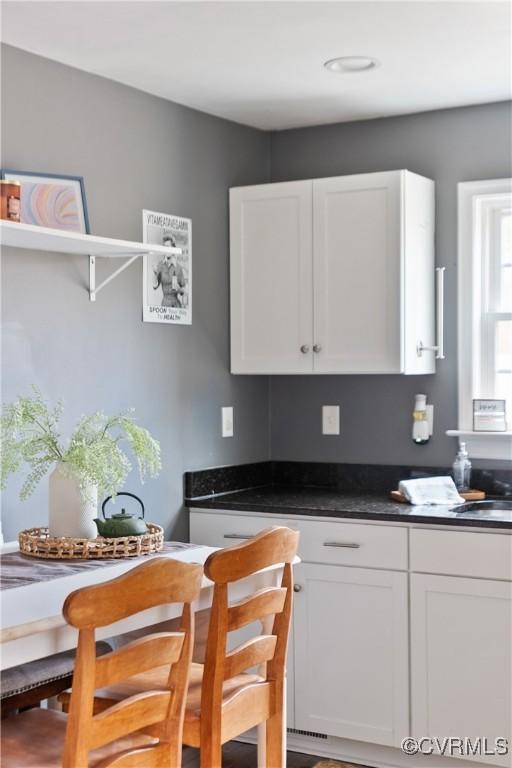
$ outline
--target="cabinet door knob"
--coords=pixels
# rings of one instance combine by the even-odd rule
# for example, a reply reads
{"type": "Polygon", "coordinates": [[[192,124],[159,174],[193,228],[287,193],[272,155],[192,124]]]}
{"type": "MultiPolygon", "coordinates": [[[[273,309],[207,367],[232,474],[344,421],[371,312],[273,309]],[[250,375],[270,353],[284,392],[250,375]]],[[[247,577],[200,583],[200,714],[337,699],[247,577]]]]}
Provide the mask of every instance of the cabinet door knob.
{"type": "Polygon", "coordinates": [[[303,345],[302,345],[300,349],[301,353],[306,354],[309,352],[309,346],[305,344],[303,345]]]}
{"type": "Polygon", "coordinates": [[[302,586],[299,584],[294,584],[294,586],[293,588],[296,593],[300,592],[302,590],[302,586]]]}
{"type": "Polygon", "coordinates": [[[323,347],[319,344],[315,344],[313,347],[313,351],[316,353],[317,353],[321,352],[322,348],[323,347]]]}

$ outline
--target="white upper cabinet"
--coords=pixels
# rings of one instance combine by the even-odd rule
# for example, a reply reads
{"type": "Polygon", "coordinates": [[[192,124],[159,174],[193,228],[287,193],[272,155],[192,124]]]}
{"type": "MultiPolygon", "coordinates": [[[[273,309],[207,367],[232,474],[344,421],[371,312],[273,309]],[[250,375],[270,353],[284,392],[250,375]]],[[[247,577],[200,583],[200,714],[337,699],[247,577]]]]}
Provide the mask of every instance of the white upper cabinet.
{"type": "Polygon", "coordinates": [[[427,374],[435,372],[434,351],[418,352],[417,345],[434,346],[434,182],[406,170],[231,189],[231,372],[236,373],[375,373],[427,374]]]}

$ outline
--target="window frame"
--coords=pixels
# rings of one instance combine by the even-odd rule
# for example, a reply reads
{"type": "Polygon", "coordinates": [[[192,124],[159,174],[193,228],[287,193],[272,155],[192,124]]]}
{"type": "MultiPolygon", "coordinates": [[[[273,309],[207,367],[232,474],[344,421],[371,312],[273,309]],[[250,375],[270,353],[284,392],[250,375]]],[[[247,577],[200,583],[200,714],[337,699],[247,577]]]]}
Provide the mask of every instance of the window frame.
{"type": "MultiPolygon", "coordinates": [[[[512,178],[464,182],[458,183],[458,394],[458,430],[448,430],[448,435],[455,436],[468,443],[469,454],[477,458],[512,460],[512,434],[509,415],[508,432],[485,433],[473,431],[473,397],[485,397],[481,394],[474,394],[475,380],[475,371],[481,368],[479,339],[484,333],[481,326],[485,321],[482,304],[483,253],[487,250],[487,227],[481,226],[482,219],[492,217],[505,196],[512,194],[512,178]]],[[[487,344],[487,367],[492,361],[492,345],[487,344]]],[[[494,311],[487,313],[488,325],[492,314],[498,314],[494,311]]]]}

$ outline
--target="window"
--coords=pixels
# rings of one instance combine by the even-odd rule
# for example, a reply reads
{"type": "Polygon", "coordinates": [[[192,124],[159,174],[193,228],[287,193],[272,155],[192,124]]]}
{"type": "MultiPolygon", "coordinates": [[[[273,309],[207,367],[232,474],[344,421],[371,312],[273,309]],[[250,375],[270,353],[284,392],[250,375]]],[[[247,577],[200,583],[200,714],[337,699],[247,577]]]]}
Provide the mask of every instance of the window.
{"type": "Polygon", "coordinates": [[[459,329],[459,432],[463,432],[473,456],[484,458],[512,458],[512,179],[459,183],[458,315],[459,329]],[[505,399],[507,404],[507,433],[473,433],[473,398],[505,399]]]}

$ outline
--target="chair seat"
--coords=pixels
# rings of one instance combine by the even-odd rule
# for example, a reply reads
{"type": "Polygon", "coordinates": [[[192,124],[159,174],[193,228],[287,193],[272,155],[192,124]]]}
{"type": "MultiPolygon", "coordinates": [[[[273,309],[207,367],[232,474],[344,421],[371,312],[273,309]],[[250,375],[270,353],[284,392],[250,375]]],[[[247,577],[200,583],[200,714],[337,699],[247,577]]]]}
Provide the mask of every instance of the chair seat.
{"type": "MultiPolygon", "coordinates": [[[[162,689],[165,685],[168,673],[168,666],[163,666],[142,674],[133,676],[118,684],[96,691],[96,703],[100,699],[104,699],[107,707],[107,702],[111,703],[151,689],[162,689]]],[[[201,697],[201,688],[204,668],[203,664],[191,663],[189,685],[185,713],[185,720],[200,719],[201,697]]],[[[225,681],[223,688],[223,702],[228,699],[250,684],[263,682],[264,678],[256,674],[242,673],[225,681]]]]}
{"type": "MultiPolygon", "coordinates": [[[[262,720],[257,716],[269,707],[269,685],[262,676],[245,672],[224,681],[222,694],[222,705],[223,709],[237,697],[243,697],[248,693],[250,697],[247,703],[252,710],[255,718],[254,722],[250,721],[247,727],[233,733],[230,719],[224,714],[222,718],[221,731],[221,742],[225,743],[262,720]]],[[[183,744],[197,748],[201,746],[201,734],[200,730],[201,714],[201,692],[204,669],[204,665],[193,663],[191,667],[190,680],[186,704],[183,738],[183,744]]],[[[251,712],[245,714],[250,718],[251,712]]]]}
{"type": "MultiPolygon", "coordinates": [[[[67,716],[60,712],[53,710],[33,709],[5,719],[2,723],[1,757],[2,768],[61,768],[67,716]]],[[[90,752],[88,766],[75,766],[75,768],[94,768],[109,757],[121,752],[154,744],[156,740],[140,734],[123,738],[90,752]]]]}
{"type": "MultiPolygon", "coordinates": [[[[153,689],[160,689],[165,686],[169,667],[163,666],[142,674],[133,676],[118,684],[96,691],[95,704],[95,710],[100,711],[115,702],[136,694],[153,689]]],[[[199,746],[200,740],[201,690],[204,668],[203,664],[191,663],[189,685],[186,703],[185,712],[183,743],[192,746],[199,746]]],[[[225,681],[223,687],[223,704],[252,685],[259,684],[265,689],[269,686],[259,674],[242,673],[225,681]]],[[[69,692],[58,698],[66,706],[69,701],[69,692]]]]}
{"type": "MultiPolygon", "coordinates": [[[[185,720],[199,719],[201,710],[201,692],[204,669],[204,665],[193,663],[191,669],[189,687],[187,697],[185,715],[185,720]]],[[[223,704],[242,689],[251,684],[264,682],[264,678],[256,674],[242,673],[225,681],[223,687],[223,704]]]]}

